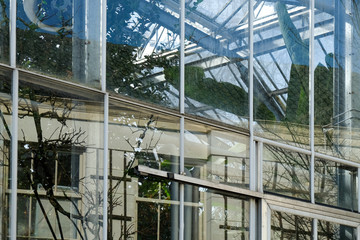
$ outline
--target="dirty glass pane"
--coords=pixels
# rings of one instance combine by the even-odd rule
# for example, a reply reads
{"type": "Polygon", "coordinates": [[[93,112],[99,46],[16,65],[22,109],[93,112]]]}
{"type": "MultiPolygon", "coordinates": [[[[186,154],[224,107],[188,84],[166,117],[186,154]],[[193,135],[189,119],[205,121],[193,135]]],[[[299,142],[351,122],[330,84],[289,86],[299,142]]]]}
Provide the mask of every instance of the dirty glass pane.
{"type": "Polygon", "coordinates": [[[9,47],[10,49],[9,42],[9,21],[9,0],[2,0],[0,6],[0,62],[5,63],[9,63],[9,47]]]}
{"type": "Polygon", "coordinates": [[[299,239],[310,240],[312,239],[312,219],[287,213],[282,212],[272,211],[271,214],[271,239],[275,239],[278,240],[282,239],[295,240],[299,239]]]}
{"type": "Polygon", "coordinates": [[[19,131],[22,137],[18,140],[19,183],[19,199],[18,206],[25,206],[21,201],[26,201],[27,223],[22,217],[18,218],[17,227],[25,231],[17,233],[39,238],[95,238],[101,235],[102,229],[101,217],[102,213],[102,196],[103,188],[102,177],[103,169],[102,164],[103,150],[103,95],[64,85],[59,85],[54,81],[48,79],[44,80],[32,75],[20,74],[18,119],[19,123],[19,131]]]}
{"type": "Polygon", "coordinates": [[[263,187],[264,191],[287,196],[309,200],[310,200],[310,156],[290,151],[277,147],[264,144],[263,167],[263,187]]]}
{"type": "Polygon", "coordinates": [[[246,136],[234,133],[228,132],[218,128],[208,126],[190,121],[185,121],[185,175],[206,180],[217,183],[220,183],[245,188],[249,188],[249,138],[246,136]]]}
{"type": "MultiPolygon", "coordinates": [[[[249,38],[248,23],[248,0],[221,1],[215,0],[189,0],[186,4],[185,40],[185,111],[190,114],[217,120],[226,123],[246,128],[248,128],[249,107],[248,100],[248,89],[249,85],[248,78],[249,38]]],[[[178,72],[175,67],[168,72],[168,76],[172,79],[178,79],[178,72]]]]}
{"type": "Polygon", "coordinates": [[[254,106],[255,132],[257,135],[307,148],[309,148],[309,30],[309,1],[257,1],[254,7],[254,14],[255,16],[254,27],[254,106]]]}
{"type": "Polygon", "coordinates": [[[12,113],[12,93],[11,95],[12,82],[11,84],[12,75],[11,71],[5,70],[0,67],[0,217],[0,238],[6,238],[8,235],[10,218],[9,215],[10,208],[9,201],[10,195],[8,191],[11,184],[10,167],[11,161],[10,163],[11,154],[10,156],[11,143],[12,113]]]}
{"type": "Polygon", "coordinates": [[[17,0],[17,65],[27,70],[39,72],[51,76],[99,88],[100,86],[100,66],[101,54],[100,47],[101,1],[95,1],[91,3],[91,7],[89,7],[87,1],[66,0],[62,1],[38,0],[26,0],[28,1],[17,0]]]}
{"type": "Polygon", "coordinates": [[[165,115],[138,107],[125,104],[114,100],[110,102],[109,119],[109,147],[112,151],[113,164],[122,168],[125,174],[133,171],[134,167],[141,165],[160,170],[179,173],[179,146],[180,138],[179,131],[180,119],[176,117],[165,115]]]}
{"type": "Polygon", "coordinates": [[[321,203],[339,207],[354,211],[357,211],[358,207],[357,194],[358,196],[358,182],[357,173],[358,169],[354,167],[348,166],[334,162],[321,159],[316,159],[315,166],[315,202],[321,203]]]}
{"type": "Polygon", "coordinates": [[[119,0],[107,0],[107,34],[106,38],[107,44],[107,90],[111,92],[157,104],[174,109],[178,109],[179,105],[179,79],[169,79],[165,73],[170,69],[178,69],[179,63],[179,52],[180,39],[179,34],[180,30],[179,9],[179,4],[174,1],[157,0],[153,1],[133,0],[117,1],[119,0]]]}

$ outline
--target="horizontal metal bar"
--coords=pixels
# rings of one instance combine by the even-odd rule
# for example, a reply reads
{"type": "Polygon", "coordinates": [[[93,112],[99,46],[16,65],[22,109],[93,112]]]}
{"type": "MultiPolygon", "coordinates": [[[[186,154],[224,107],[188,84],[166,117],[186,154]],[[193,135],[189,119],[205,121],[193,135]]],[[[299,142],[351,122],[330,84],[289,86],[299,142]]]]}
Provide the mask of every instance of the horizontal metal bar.
{"type": "Polygon", "coordinates": [[[81,84],[68,81],[52,77],[43,75],[35,72],[29,71],[19,68],[17,68],[19,72],[19,80],[22,76],[25,77],[32,77],[32,78],[36,77],[36,79],[35,80],[39,82],[46,82],[47,85],[50,85],[51,83],[52,82],[57,84],[61,84],[68,87],[77,88],[84,90],[85,90],[100,94],[105,94],[105,92],[95,88],[88,87],[84,85],[81,85],[81,84]]]}
{"type": "Polygon", "coordinates": [[[333,207],[314,204],[300,200],[292,199],[285,197],[278,196],[270,194],[264,194],[223,184],[213,183],[206,180],[199,179],[178,174],[165,172],[160,170],[154,169],[144,166],[139,165],[138,170],[141,175],[149,175],[189,184],[200,186],[207,188],[243,195],[243,196],[253,198],[264,199],[268,203],[272,210],[286,212],[293,214],[329,221],[354,227],[357,227],[360,223],[360,214],[344,210],[333,208],[333,207]]]}
{"type": "Polygon", "coordinates": [[[358,168],[360,167],[360,163],[357,163],[347,160],[335,157],[321,153],[315,152],[315,158],[320,158],[326,160],[332,161],[335,162],[349,166],[350,166],[358,168]]]}
{"type": "MultiPolygon", "coordinates": [[[[349,226],[353,227],[357,227],[359,226],[359,222],[353,222],[356,220],[355,218],[351,220],[345,220],[339,217],[333,216],[327,216],[327,212],[317,213],[313,212],[305,211],[302,209],[291,208],[290,206],[285,207],[285,206],[276,205],[272,205],[270,202],[270,208],[275,211],[285,212],[288,213],[296,215],[310,218],[314,218],[320,220],[322,220],[349,226]]],[[[359,218],[359,217],[360,216],[356,217],[359,218]]]]}
{"type": "MultiPolygon", "coordinates": [[[[279,142],[263,138],[256,136],[254,136],[254,140],[266,144],[283,148],[284,149],[301,153],[308,155],[311,155],[311,151],[305,149],[279,142]]],[[[358,163],[343,159],[324,154],[323,153],[315,152],[315,154],[314,154],[316,158],[320,158],[324,160],[327,160],[354,167],[358,168],[360,167],[360,163],[358,163]]]]}
{"type": "MultiPolygon", "coordinates": [[[[136,197],[135,200],[137,202],[145,202],[149,203],[164,204],[176,205],[180,205],[180,201],[172,200],[161,199],[151,198],[136,197]]],[[[203,204],[199,203],[191,202],[186,202],[185,200],[184,205],[184,206],[199,207],[203,207],[203,204]]]]}
{"type": "Polygon", "coordinates": [[[288,92],[288,88],[286,88],[288,87],[284,88],[272,91],[269,93],[271,96],[276,95],[280,95],[288,92]]]}
{"type": "Polygon", "coordinates": [[[352,222],[353,225],[356,226],[360,224],[360,214],[328,206],[321,205],[312,203],[278,196],[269,194],[265,194],[265,199],[271,208],[271,209],[276,210],[275,208],[283,207],[286,211],[284,212],[289,212],[292,210],[303,212],[303,214],[297,212],[296,216],[297,215],[305,216],[304,215],[314,218],[328,220],[324,218],[332,218],[332,222],[336,221],[335,219],[352,222]]]}
{"type": "Polygon", "coordinates": [[[138,167],[138,171],[142,174],[155,176],[163,178],[166,178],[173,181],[178,181],[183,183],[186,184],[196,185],[217,190],[229,192],[239,194],[250,197],[258,198],[262,198],[263,194],[261,193],[249,190],[218,183],[208,182],[210,181],[195,178],[182,175],[174,173],[168,173],[160,170],[154,169],[144,166],[139,165],[138,167]]]}
{"type": "Polygon", "coordinates": [[[266,144],[283,148],[284,149],[301,153],[308,155],[311,155],[311,151],[309,150],[304,149],[299,147],[293,146],[283,143],[278,142],[273,140],[271,140],[256,136],[254,136],[254,140],[266,144]]]}

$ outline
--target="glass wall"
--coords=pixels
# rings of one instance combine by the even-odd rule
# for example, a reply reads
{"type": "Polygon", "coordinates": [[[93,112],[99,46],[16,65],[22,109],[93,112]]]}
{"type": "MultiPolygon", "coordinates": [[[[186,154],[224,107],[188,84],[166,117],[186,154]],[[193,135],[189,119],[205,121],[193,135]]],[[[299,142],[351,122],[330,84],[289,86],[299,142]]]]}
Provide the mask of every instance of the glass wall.
{"type": "Polygon", "coordinates": [[[319,0],[315,0],[316,9],[315,22],[315,66],[314,80],[315,84],[315,108],[316,144],[317,150],[337,157],[349,159],[353,161],[359,162],[359,152],[356,147],[359,143],[356,137],[359,127],[359,98],[357,93],[359,89],[358,85],[359,77],[359,60],[358,56],[359,42],[359,10],[358,1],[329,1],[326,5],[319,0]]]}
{"type": "Polygon", "coordinates": [[[317,222],[318,239],[356,239],[359,223],[359,152],[358,121],[360,117],[358,53],[360,13],[357,0],[280,0],[276,1],[238,0],[109,0],[105,1],[73,0],[0,0],[0,239],[170,239],[174,240],[241,239],[254,239],[267,236],[273,239],[311,239],[317,222]],[[11,160],[17,160],[16,176],[11,174],[11,160]],[[10,39],[9,30],[15,23],[16,39],[10,39]],[[10,2],[18,7],[10,17],[10,2]],[[10,66],[9,59],[16,59],[16,66],[10,66]],[[16,203],[16,214],[8,211],[16,203]]]}
{"type": "Polygon", "coordinates": [[[194,240],[207,239],[211,240],[220,239],[249,239],[249,203],[248,199],[242,199],[235,195],[233,196],[214,190],[195,186],[185,185],[185,205],[184,209],[185,227],[185,234],[184,239],[194,240]],[[192,192],[192,198],[187,195],[192,192]]]}
{"type": "Polygon", "coordinates": [[[309,36],[309,12],[308,5],[304,2],[299,1],[288,3],[281,1],[270,2],[264,1],[259,1],[254,7],[254,13],[255,17],[254,26],[254,108],[255,132],[257,135],[284,142],[292,143],[305,148],[309,148],[309,36]]]}
{"type": "Polygon", "coordinates": [[[318,239],[321,240],[329,240],[327,239],[336,240],[353,240],[357,239],[356,236],[356,228],[351,227],[334,223],[326,221],[322,220],[318,221],[318,239]]]}
{"type": "Polygon", "coordinates": [[[357,173],[358,169],[354,167],[348,166],[334,162],[328,161],[321,159],[316,159],[315,170],[315,199],[317,202],[331,205],[336,206],[354,211],[357,211],[358,207],[358,182],[357,173]]]}
{"type": "Polygon", "coordinates": [[[102,144],[103,126],[103,95],[62,86],[27,75],[20,75],[19,98],[19,130],[18,153],[18,206],[22,210],[18,211],[17,234],[19,238],[89,238],[98,238],[101,234],[102,226],[101,220],[103,199],[96,196],[102,196],[103,184],[101,179],[103,156],[102,144]]]}
{"type": "Polygon", "coordinates": [[[291,151],[274,146],[268,145],[264,145],[263,172],[263,190],[268,192],[302,199],[306,200],[310,200],[310,156],[291,151]]]}
{"type": "Polygon", "coordinates": [[[199,1],[191,0],[186,2],[185,36],[186,40],[184,45],[185,49],[185,107],[187,113],[216,120],[248,129],[249,107],[249,100],[248,89],[249,85],[248,76],[249,41],[248,20],[248,0],[225,1],[209,0],[199,1]]]}
{"type": "Polygon", "coordinates": [[[185,121],[185,168],[186,176],[189,176],[214,182],[236,186],[244,188],[249,188],[249,138],[246,136],[225,131],[221,129],[190,121],[185,121]]]}
{"type": "Polygon", "coordinates": [[[100,52],[101,1],[92,2],[91,7],[87,1],[77,1],[73,0],[61,1],[56,1],[42,0],[44,1],[31,0],[27,1],[17,0],[17,42],[16,46],[17,50],[17,65],[22,68],[67,80],[78,82],[90,86],[100,88],[100,52]]]}
{"type": "Polygon", "coordinates": [[[111,0],[107,2],[107,65],[106,69],[107,73],[107,90],[111,92],[120,94],[145,101],[176,109],[179,107],[179,77],[172,79],[168,77],[170,72],[174,69],[179,69],[179,64],[178,49],[180,44],[179,35],[180,30],[179,11],[179,7],[178,3],[159,0],[152,1],[134,0],[119,1],[111,0]]]}
{"type": "Polygon", "coordinates": [[[304,239],[308,240],[312,239],[312,219],[287,213],[274,211],[271,214],[271,239],[304,239]]]}
{"type": "Polygon", "coordinates": [[[179,140],[180,142],[179,129],[180,119],[176,117],[168,116],[137,107],[127,105],[118,101],[111,101],[110,105],[109,128],[109,148],[111,151],[113,164],[119,164],[124,160],[127,167],[125,171],[129,171],[133,168],[140,164],[155,169],[179,173],[179,140]]]}

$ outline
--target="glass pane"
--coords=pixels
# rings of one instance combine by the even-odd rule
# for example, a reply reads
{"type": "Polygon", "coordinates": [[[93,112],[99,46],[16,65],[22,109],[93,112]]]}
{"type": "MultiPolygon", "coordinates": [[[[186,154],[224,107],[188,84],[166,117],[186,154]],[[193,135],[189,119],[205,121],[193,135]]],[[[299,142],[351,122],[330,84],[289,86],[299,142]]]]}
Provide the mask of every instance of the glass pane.
{"type": "Polygon", "coordinates": [[[307,200],[310,200],[310,156],[290,151],[274,146],[264,144],[263,177],[263,187],[264,191],[307,200]]]}
{"type": "Polygon", "coordinates": [[[179,173],[179,143],[180,139],[179,132],[179,127],[180,119],[176,117],[168,116],[125,104],[121,102],[111,101],[109,115],[109,147],[113,152],[113,163],[122,168],[126,174],[139,164],[144,165],[148,167],[171,172],[179,173]],[[125,165],[121,162],[125,160],[125,165]]]}
{"type": "Polygon", "coordinates": [[[338,224],[320,220],[318,222],[318,239],[321,240],[353,240],[357,239],[356,236],[356,228],[338,224]]]}
{"type": "Polygon", "coordinates": [[[159,0],[152,1],[132,0],[117,1],[113,0],[108,0],[107,6],[107,90],[116,93],[134,98],[172,108],[178,109],[179,103],[179,79],[170,79],[166,77],[166,70],[174,68],[178,69],[179,64],[178,51],[180,43],[179,34],[180,30],[179,9],[179,5],[174,1],[171,2],[159,0]]]}
{"type": "Polygon", "coordinates": [[[319,0],[315,0],[316,11],[315,20],[315,55],[314,64],[315,72],[314,76],[315,80],[315,127],[316,133],[315,137],[316,145],[316,150],[338,157],[360,162],[359,145],[357,137],[360,125],[359,116],[360,105],[359,90],[359,53],[360,35],[359,28],[360,24],[359,19],[359,1],[337,1],[333,0],[327,1],[325,5],[319,0]]]}
{"type": "Polygon", "coordinates": [[[187,176],[203,179],[218,183],[226,184],[234,186],[235,185],[244,188],[249,188],[249,137],[225,131],[217,128],[204,125],[189,121],[185,121],[185,172],[187,176]]]}
{"type": "Polygon", "coordinates": [[[0,238],[4,238],[8,235],[10,218],[9,215],[10,208],[9,201],[10,195],[7,190],[11,187],[10,164],[11,151],[10,150],[11,146],[10,141],[11,141],[12,113],[12,98],[11,94],[12,82],[11,84],[12,75],[11,71],[4,70],[0,67],[0,217],[0,238]]]}
{"type": "Polygon", "coordinates": [[[312,220],[309,218],[299,216],[286,213],[273,211],[271,214],[271,239],[279,239],[296,240],[298,239],[311,240],[312,230],[312,220]]]}
{"type": "Polygon", "coordinates": [[[111,173],[109,188],[109,195],[108,236],[112,236],[112,239],[131,239],[135,238],[140,239],[178,239],[179,233],[179,183],[171,182],[165,180],[160,182],[151,178],[140,176],[128,175],[126,179],[123,179],[120,171],[115,167],[111,173]]]}
{"type": "Polygon", "coordinates": [[[249,201],[246,199],[237,198],[218,191],[190,185],[185,185],[185,195],[184,220],[185,224],[184,229],[185,236],[184,239],[195,240],[206,239],[210,240],[225,239],[249,239],[249,201]]]}
{"type": "MultiPolygon", "coordinates": [[[[44,209],[49,220],[53,227],[53,231],[59,240],[62,237],[66,239],[76,239],[77,235],[78,235],[72,221],[64,215],[60,213],[56,214],[55,207],[54,209],[50,202],[45,199],[40,199],[41,203],[44,209]],[[59,217],[59,221],[57,221],[57,217],[59,217]]],[[[31,217],[27,220],[31,222],[32,231],[31,229],[31,237],[52,239],[52,234],[48,224],[41,209],[40,202],[36,198],[32,198],[32,204],[31,217]]],[[[66,211],[72,214],[77,214],[78,203],[78,199],[71,199],[71,201],[67,200],[63,200],[59,198],[58,201],[61,207],[66,211]]]]}
{"type": "Polygon", "coordinates": [[[358,208],[357,203],[358,187],[357,168],[348,166],[334,162],[328,161],[321,159],[316,159],[315,166],[315,201],[321,203],[336,206],[354,211],[357,211],[358,208]]]}
{"type": "Polygon", "coordinates": [[[289,143],[293,143],[302,147],[309,148],[309,34],[309,14],[308,1],[293,1],[288,4],[284,1],[266,2],[258,1],[254,7],[255,20],[254,23],[254,104],[255,134],[272,139],[289,143]]]}
{"type": "MultiPolygon", "coordinates": [[[[185,107],[186,112],[195,115],[216,120],[248,129],[249,106],[248,101],[248,67],[249,47],[248,43],[249,39],[248,26],[248,0],[221,1],[215,0],[206,0],[202,1],[192,0],[186,4],[185,40],[185,107]]],[[[177,68],[173,68],[168,74],[169,78],[174,79],[179,79],[177,68]]]]}
{"type": "Polygon", "coordinates": [[[0,6],[0,62],[5,63],[9,63],[9,13],[9,0],[2,0],[0,6]]]}
{"type": "MultiPolygon", "coordinates": [[[[30,236],[38,238],[85,238],[89,237],[94,238],[98,237],[101,232],[102,196],[102,183],[100,176],[102,172],[103,140],[103,96],[64,85],[60,86],[48,79],[42,80],[30,75],[20,75],[19,96],[19,148],[19,191],[23,192],[31,211],[25,224],[22,218],[18,218],[18,229],[28,229],[30,236]]],[[[20,197],[17,205],[22,205],[20,197]]]]}
{"type": "Polygon", "coordinates": [[[100,88],[100,46],[101,1],[94,1],[89,8],[86,1],[64,0],[65,1],[31,0],[25,1],[17,0],[17,63],[19,67],[24,68],[31,71],[35,71],[66,80],[75,81],[90,86],[100,88]]]}

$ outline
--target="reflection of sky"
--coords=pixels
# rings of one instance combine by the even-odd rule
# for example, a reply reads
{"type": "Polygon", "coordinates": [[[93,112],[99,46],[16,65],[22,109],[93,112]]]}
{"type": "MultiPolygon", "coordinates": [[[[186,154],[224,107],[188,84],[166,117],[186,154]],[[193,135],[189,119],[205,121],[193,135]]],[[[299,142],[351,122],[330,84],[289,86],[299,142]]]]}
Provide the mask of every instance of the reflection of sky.
{"type": "MultiPolygon", "coordinates": [[[[38,0],[27,0],[26,6],[30,6],[25,10],[23,1],[17,0],[17,18],[21,19],[27,23],[31,23],[29,17],[36,17],[36,21],[40,21],[45,24],[51,27],[58,28],[60,27],[71,26],[72,22],[73,8],[72,0],[55,1],[55,0],[48,1],[38,0]],[[31,16],[33,12],[35,16],[31,16]]],[[[24,29],[25,25],[21,21],[17,21],[17,27],[24,29]]],[[[80,15],[79,9],[83,8],[79,5],[77,9],[77,14],[80,15]]],[[[47,32],[42,29],[38,29],[38,31],[47,32]]]]}

